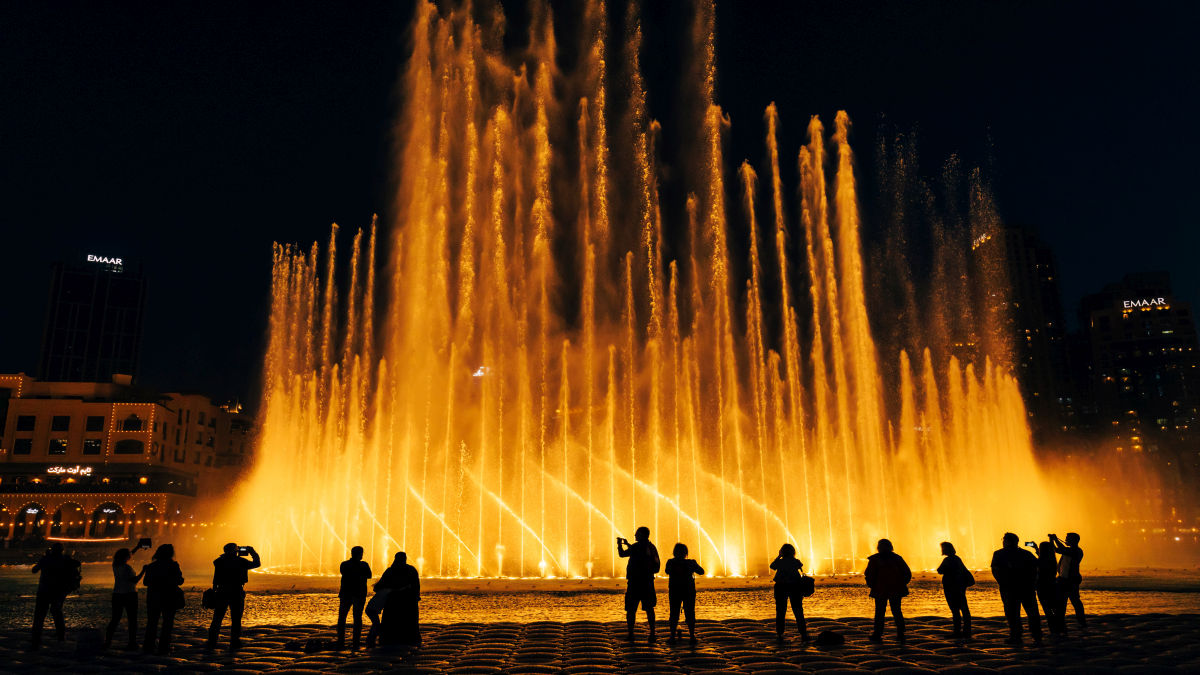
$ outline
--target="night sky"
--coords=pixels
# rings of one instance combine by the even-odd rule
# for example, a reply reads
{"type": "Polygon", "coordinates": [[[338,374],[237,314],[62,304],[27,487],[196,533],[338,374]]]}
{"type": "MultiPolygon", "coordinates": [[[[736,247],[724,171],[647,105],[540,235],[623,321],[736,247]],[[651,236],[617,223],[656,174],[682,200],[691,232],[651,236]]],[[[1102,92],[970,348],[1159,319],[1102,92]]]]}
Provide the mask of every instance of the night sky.
{"type": "MultiPolygon", "coordinates": [[[[153,387],[253,400],[266,320],[272,242],[324,239],[331,221],[357,228],[391,203],[390,143],[410,3],[15,3],[0,4],[0,220],[3,300],[0,304],[0,372],[36,372],[51,262],[96,253],[143,265],[150,284],[140,381],[153,387]]],[[[718,2],[718,101],[734,119],[728,152],[739,159],[763,160],[761,111],[773,99],[782,113],[782,151],[793,160],[809,115],[847,109],[855,123],[855,146],[860,156],[870,155],[880,125],[918,133],[922,159],[933,176],[951,152],[970,164],[994,161],[991,180],[1003,219],[1033,227],[1057,252],[1065,306],[1071,317],[1081,296],[1134,271],[1170,270],[1179,297],[1200,300],[1200,237],[1195,209],[1197,179],[1200,6],[1193,3],[990,3],[718,2]]]]}

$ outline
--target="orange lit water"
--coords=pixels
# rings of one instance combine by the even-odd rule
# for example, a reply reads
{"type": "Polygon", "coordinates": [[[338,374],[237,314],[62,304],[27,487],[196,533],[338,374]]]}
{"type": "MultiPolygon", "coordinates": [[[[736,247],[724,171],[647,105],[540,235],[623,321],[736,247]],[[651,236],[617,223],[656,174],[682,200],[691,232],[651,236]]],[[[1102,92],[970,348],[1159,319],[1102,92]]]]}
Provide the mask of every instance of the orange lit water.
{"type": "Polygon", "coordinates": [[[839,112],[831,135],[814,116],[800,155],[800,213],[785,213],[775,106],[767,110],[770,179],[761,183],[751,166],[726,177],[723,138],[728,121],[716,105],[712,7],[702,5],[696,19],[694,89],[705,108],[693,161],[687,223],[665,237],[654,149],[658,126],[648,118],[637,59],[641,37],[635,12],[618,54],[609,55],[604,2],[592,0],[583,15],[582,58],[576,73],[559,72],[549,9],[536,4],[528,49],[503,55],[488,22],[421,4],[414,19],[414,50],[403,77],[404,104],[396,156],[398,221],[339,238],[336,225],[326,249],[277,246],[257,465],[240,493],[233,518],[273,565],[301,571],[332,573],[350,545],[363,545],[378,569],[400,549],[428,576],[620,576],[613,540],[647,524],[665,557],[674,541],[688,542],[693,556],[717,575],[760,574],[783,542],[794,542],[811,571],[858,571],[880,536],[931,555],[912,562],[932,564],[936,542],[949,538],[968,556],[984,555],[1006,529],[1048,531],[1051,507],[1034,459],[1021,393],[1001,361],[960,362],[937,351],[880,353],[868,315],[848,117],[839,112]],[[752,247],[743,261],[730,245],[729,214],[747,208],[752,247]],[[338,270],[336,249],[350,239],[349,271],[338,270]],[[727,204],[726,180],[738,180],[740,200],[727,204]],[[1013,485],[1023,493],[1017,506],[1005,505],[1013,485]],[[612,57],[629,80],[614,83],[612,57]],[[615,93],[629,94],[619,108],[607,108],[615,93]]]}
{"type": "MultiPolygon", "coordinates": [[[[623,580],[526,581],[500,580],[424,580],[420,614],[426,623],[566,621],[617,621],[623,619],[623,580]]],[[[1090,575],[1081,596],[1091,614],[1164,612],[1173,614],[1200,612],[1200,580],[1194,571],[1110,572],[1090,575]]],[[[329,625],[335,622],[337,579],[251,574],[246,625],[329,625]]],[[[699,581],[698,616],[703,619],[770,618],[774,610],[770,583],[762,579],[711,579],[699,581]]],[[[65,604],[68,626],[100,628],[109,618],[111,603],[111,574],[107,563],[86,565],[80,594],[70,596],[65,604]]],[[[843,617],[870,616],[873,606],[859,577],[820,578],[816,596],[804,602],[808,617],[843,617]]],[[[25,568],[0,568],[0,628],[25,628],[31,620],[36,577],[25,568]]],[[[936,575],[918,573],[904,606],[908,617],[949,616],[936,575]]],[[[200,609],[199,596],[212,571],[184,569],[188,604],[176,623],[187,631],[207,625],[212,613],[200,609]]],[[[995,585],[981,572],[978,585],[968,590],[968,601],[975,616],[999,616],[1002,612],[995,585]]],[[[666,605],[666,590],[661,587],[660,604],[666,605]]]]}

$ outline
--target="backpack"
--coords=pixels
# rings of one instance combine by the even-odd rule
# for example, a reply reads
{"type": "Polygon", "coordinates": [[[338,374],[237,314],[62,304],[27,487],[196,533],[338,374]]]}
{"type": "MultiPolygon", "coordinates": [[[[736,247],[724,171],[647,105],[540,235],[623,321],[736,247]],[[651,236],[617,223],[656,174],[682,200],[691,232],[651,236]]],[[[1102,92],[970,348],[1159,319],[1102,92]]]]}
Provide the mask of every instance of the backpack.
{"type": "Polygon", "coordinates": [[[68,559],[66,563],[68,568],[64,571],[63,591],[63,595],[77,591],[80,587],[82,579],[81,568],[81,564],[77,561],[73,559],[68,559]]]}

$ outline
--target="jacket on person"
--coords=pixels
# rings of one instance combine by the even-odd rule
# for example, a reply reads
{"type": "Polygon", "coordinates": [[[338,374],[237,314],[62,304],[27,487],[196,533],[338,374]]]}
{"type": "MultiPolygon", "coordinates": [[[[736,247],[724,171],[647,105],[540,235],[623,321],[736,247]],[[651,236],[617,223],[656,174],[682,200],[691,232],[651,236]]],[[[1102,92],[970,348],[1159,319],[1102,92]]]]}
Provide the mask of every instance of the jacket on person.
{"type": "Polygon", "coordinates": [[[1033,591],[1036,587],[1038,576],[1038,560],[1029,550],[1015,548],[1002,548],[994,552],[991,564],[991,571],[1002,593],[1010,592],[1025,593],[1033,591]]]}
{"type": "Polygon", "coordinates": [[[627,547],[627,552],[621,557],[628,557],[627,570],[627,580],[640,580],[651,579],[661,570],[661,561],[657,549],[654,544],[649,541],[635,541],[627,547]]]}
{"type": "Polygon", "coordinates": [[[893,552],[879,552],[868,557],[868,564],[864,574],[866,583],[871,590],[870,597],[875,598],[891,598],[908,596],[908,585],[912,577],[910,568],[901,556],[893,552]]]}
{"type": "Polygon", "coordinates": [[[254,553],[252,561],[235,555],[223,554],[213,561],[214,569],[213,588],[231,589],[240,588],[248,582],[247,570],[259,567],[261,563],[258,556],[254,553]]]}
{"type": "Polygon", "coordinates": [[[37,592],[41,595],[64,595],[79,585],[75,583],[79,568],[79,563],[65,554],[51,552],[42,556],[32,568],[34,573],[39,573],[37,592]]]}
{"type": "Polygon", "coordinates": [[[946,556],[940,564],[936,571],[942,575],[942,584],[945,589],[966,589],[970,573],[959,556],[955,554],[951,554],[946,556]]]}
{"type": "Polygon", "coordinates": [[[176,560],[166,560],[156,560],[148,564],[143,579],[143,583],[148,589],[148,594],[164,594],[180,587],[185,582],[179,565],[176,560]]]}

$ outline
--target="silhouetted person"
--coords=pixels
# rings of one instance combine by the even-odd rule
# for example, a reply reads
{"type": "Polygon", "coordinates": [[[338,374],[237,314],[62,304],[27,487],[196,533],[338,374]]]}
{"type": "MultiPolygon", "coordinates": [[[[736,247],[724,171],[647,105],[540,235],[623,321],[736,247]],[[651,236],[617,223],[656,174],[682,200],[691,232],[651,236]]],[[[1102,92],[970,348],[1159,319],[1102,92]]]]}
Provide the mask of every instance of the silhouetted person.
{"type": "Polygon", "coordinates": [[[966,597],[966,589],[973,581],[973,577],[957,553],[951,542],[941,542],[941,552],[944,558],[936,571],[942,576],[942,582],[945,599],[952,615],[953,626],[952,637],[971,638],[971,616],[966,597]]]}
{"type": "Polygon", "coordinates": [[[676,640],[679,617],[682,608],[689,631],[691,644],[696,644],[695,627],[695,610],[696,592],[694,575],[704,575],[705,571],[697,562],[687,557],[689,548],[684,544],[678,542],[673,549],[673,557],[666,562],[665,571],[668,577],[668,590],[670,614],[670,636],[668,642],[674,644],[676,640]]]}
{"type": "Polygon", "coordinates": [[[381,629],[381,614],[385,608],[387,597],[391,589],[386,584],[396,576],[387,574],[391,567],[390,566],[373,586],[374,594],[365,607],[365,613],[371,622],[366,641],[367,648],[375,648],[381,629]]]}
{"type": "Polygon", "coordinates": [[[1079,545],[1080,535],[1072,532],[1067,534],[1065,544],[1055,535],[1050,535],[1050,539],[1054,543],[1056,552],[1061,554],[1057,571],[1057,584],[1059,596],[1059,614],[1063,620],[1063,626],[1065,632],[1065,611],[1068,599],[1074,608],[1076,618],[1081,628],[1086,629],[1086,620],[1083,603],[1080,597],[1079,591],[1082,580],[1080,567],[1083,556],[1083,552],[1079,545]]]}
{"type": "Polygon", "coordinates": [[[407,562],[406,552],[399,552],[395,555],[393,563],[381,576],[377,587],[382,586],[388,589],[380,626],[380,631],[383,644],[416,646],[421,643],[419,615],[420,582],[418,570],[407,562]]]}
{"type": "Polygon", "coordinates": [[[866,583],[870,589],[870,597],[874,598],[875,604],[874,629],[870,637],[871,642],[882,642],[885,610],[889,605],[896,625],[898,640],[905,641],[905,623],[901,606],[901,599],[908,595],[908,585],[912,577],[910,569],[902,557],[894,552],[892,543],[887,539],[880,539],[877,545],[877,553],[868,557],[868,564],[864,574],[866,583]]]}
{"type": "Polygon", "coordinates": [[[632,545],[625,538],[617,537],[618,556],[629,559],[627,566],[627,589],[625,597],[625,605],[628,629],[628,640],[633,641],[636,616],[639,605],[646,611],[649,629],[648,641],[652,643],[656,640],[655,627],[655,618],[656,594],[654,586],[654,578],[661,568],[661,563],[657,549],[649,540],[650,532],[649,527],[641,526],[635,532],[635,541],[632,545]]]}
{"type": "Polygon", "coordinates": [[[176,612],[183,607],[183,592],[181,588],[184,580],[179,564],[174,560],[174,550],[172,544],[164,544],[157,548],[150,563],[143,568],[143,583],[147,588],[147,624],[143,650],[147,653],[155,653],[157,639],[157,654],[166,654],[170,652],[171,635],[176,612]],[[160,617],[162,622],[161,634],[158,634],[160,617]]]}
{"type": "Polygon", "coordinates": [[[338,629],[338,649],[345,647],[346,614],[353,610],[353,635],[352,650],[359,649],[362,629],[362,621],[367,592],[367,582],[373,576],[369,564],[362,560],[364,549],[360,546],[355,546],[351,550],[349,559],[341,563],[340,569],[341,577],[339,592],[338,629]]]}
{"type": "Polygon", "coordinates": [[[781,548],[776,558],[770,564],[770,569],[775,570],[774,581],[774,595],[776,611],[776,625],[777,639],[782,642],[784,638],[786,615],[788,603],[790,603],[803,642],[809,640],[803,608],[802,570],[804,565],[796,556],[795,546],[786,542],[781,548]]]}
{"type": "Polygon", "coordinates": [[[260,567],[261,563],[259,554],[251,547],[246,547],[243,555],[236,543],[229,543],[224,546],[222,555],[214,560],[213,588],[216,592],[217,602],[210,625],[205,648],[210,650],[216,648],[222,623],[227,610],[230,616],[231,625],[229,650],[233,651],[240,648],[241,623],[245,607],[245,593],[244,586],[248,581],[248,570],[260,567]],[[246,553],[250,556],[249,560],[243,557],[246,553]]]}
{"type": "Polygon", "coordinates": [[[51,615],[54,623],[56,638],[60,641],[65,640],[65,623],[62,609],[66,594],[78,585],[75,579],[80,565],[64,553],[63,544],[55,542],[32,568],[32,573],[39,574],[35,605],[31,644],[35,648],[40,647],[42,630],[47,613],[51,615]]]}
{"type": "Polygon", "coordinates": [[[121,548],[113,555],[112,566],[114,581],[112,596],[112,616],[106,630],[105,648],[110,647],[122,615],[127,617],[129,632],[128,650],[137,650],[137,611],[138,597],[137,586],[145,573],[145,565],[140,573],[135,573],[132,566],[128,564],[133,552],[127,548],[121,548]]]}
{"type": "Polygon", "coordinates": [[[1039,544],[1032,546],[1037,556],[1038,575],[1035,589],[1037,597],[1046,620],[1047,627],[1052,634],[1065,634],[1066,630],[1065,621],[1061,613],[1059,605],[1059,591],[1056,581],[1058,562],[1053,542],[1046,541],[1039,544]]]}
{"type": "Polygon", "coordinates": [[[1012,644],[1020,644],[1022,640],[1020,613],[1023,607],[1029,619],[1030,632],[1036,642],[1041,643],[1042,631],[1035,593],[1038,576],[1038,562],[1032,553],[1019,547],[1019,539],[1016,534],[1006,533],[1002,540],[1002,548],[994,553],[991,563],[991,570],[999,588],[1005,615],[1009,623],[1010,635],[1008,642],[1012,644]]]}

